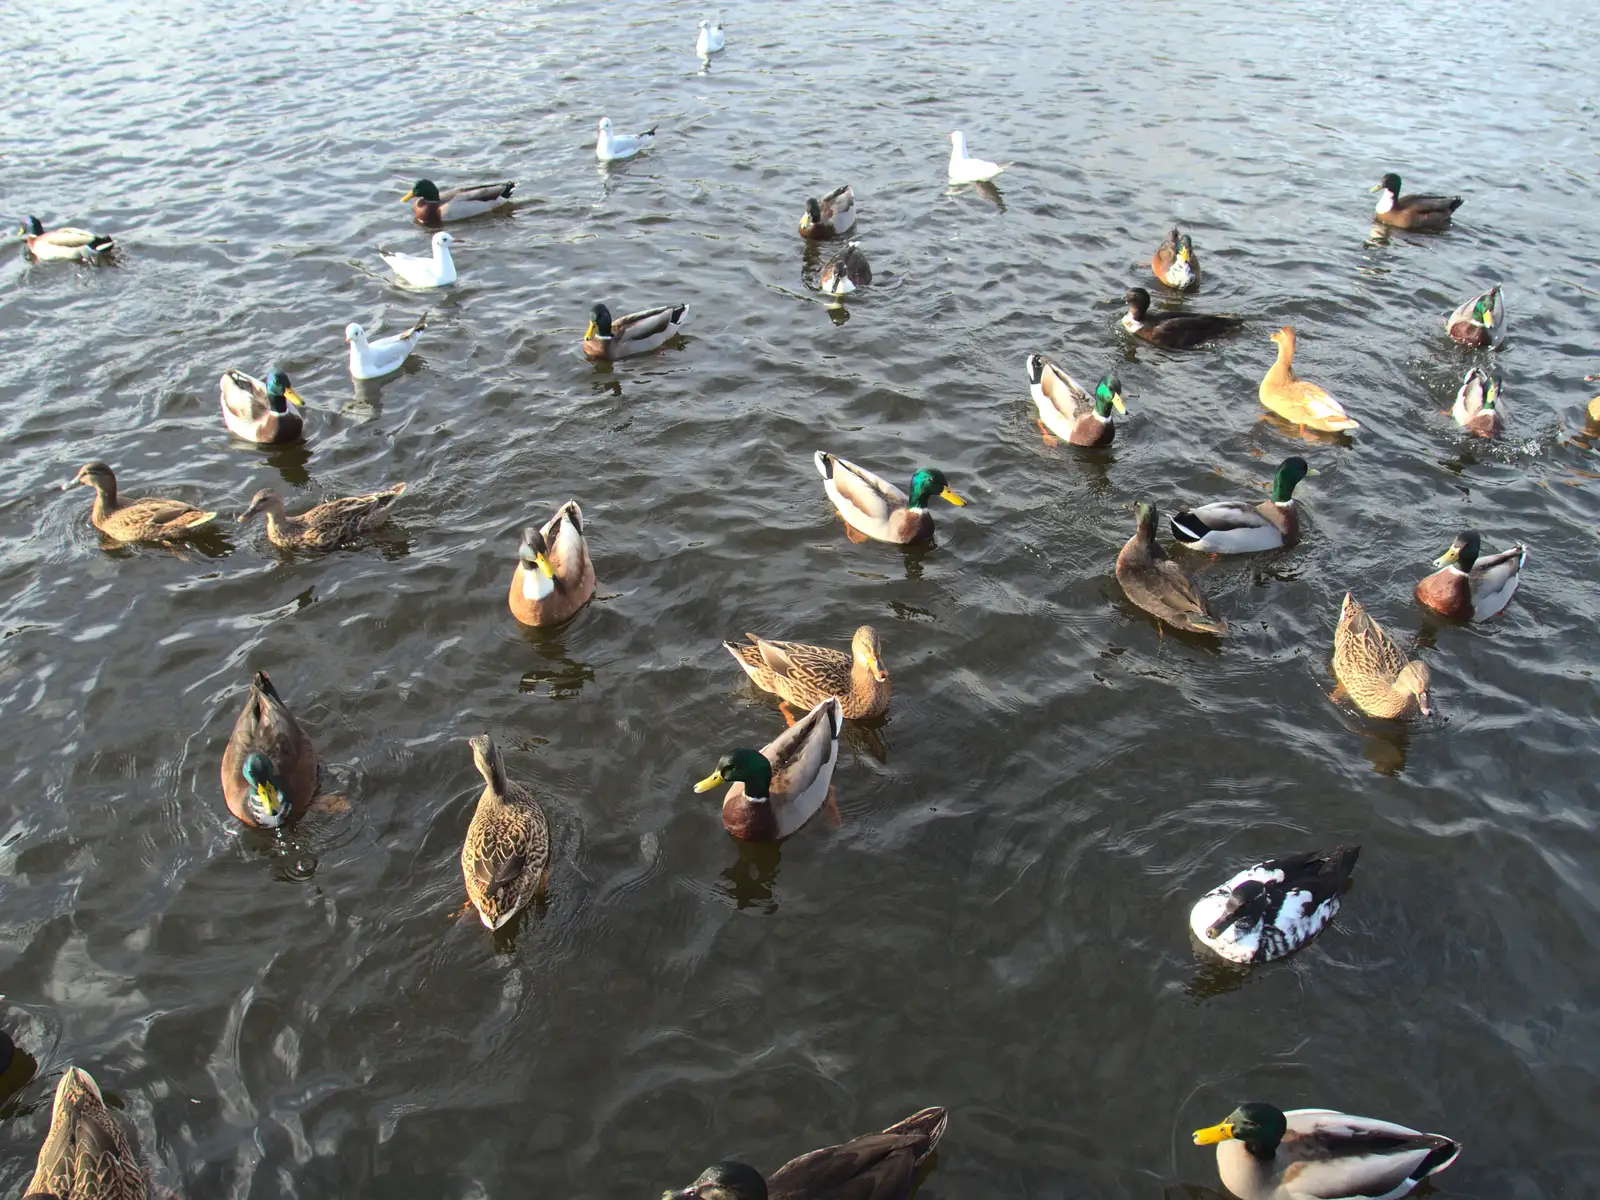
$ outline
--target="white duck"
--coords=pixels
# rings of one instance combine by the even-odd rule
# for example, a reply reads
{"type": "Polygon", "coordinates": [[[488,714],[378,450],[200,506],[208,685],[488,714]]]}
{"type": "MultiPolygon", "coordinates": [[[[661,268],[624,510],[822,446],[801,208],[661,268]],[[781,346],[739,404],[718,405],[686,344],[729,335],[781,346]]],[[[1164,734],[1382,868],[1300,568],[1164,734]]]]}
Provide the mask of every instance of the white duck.
{"type": "Polygon", "coordinates": [[[439,232],[432,236],[432,254],[426,257],[397,253],[385,253],[380,251],[381,255],[404,283],[416,288],[436,288],[453,284],[457,279],[457,273],[449,248],[455,238],[448,232],[439,232]]]}
{"type": "Polygon", "coordinates": [[[1233,963],[1254,964],[1284,957],[1310,942],[1334,917],[1358,857],[1360,846],[1340,846],[1330,850],[1265,861],[1247,868],[1203,896],[1191,910],[1190,925],[1196,937],[1211,950],[1233,963]]]}
{"type": "Polygon", "coordinates": [[[656,125],[635,135],[614,134],[611,119],[606,117],[599,120],[595,156],[600,162],[618,161],[630,158],[649,146],[656,133],[656,125]]]}
{"type": "Polygon", "coordinates": [[[725,35],[719,20],[715,25],[703,19],[699,22],[696,52],[699,57],[706,58],[711,54],[723,50],[725,45],[725,35]]]}
{"type": "Polygon", "coordinates": [[[961,131],[952,131],[949,136],[952,146],[948,172],[950,182],[955,184],[983,182],[993,180],[1010,165],[969,157],[967,153],[964,135],[961,131]]]}
{"type": "Polygon", "coordinates": [[[352,378],[358,380],[373,379],[388,375],[399,369],[415,347],[426,327],[426,312],[416,323],[402,333],[369,341],[362,327],[354,322],[346,326],[345,338],[349,346],[349,367],[352,378]]]}

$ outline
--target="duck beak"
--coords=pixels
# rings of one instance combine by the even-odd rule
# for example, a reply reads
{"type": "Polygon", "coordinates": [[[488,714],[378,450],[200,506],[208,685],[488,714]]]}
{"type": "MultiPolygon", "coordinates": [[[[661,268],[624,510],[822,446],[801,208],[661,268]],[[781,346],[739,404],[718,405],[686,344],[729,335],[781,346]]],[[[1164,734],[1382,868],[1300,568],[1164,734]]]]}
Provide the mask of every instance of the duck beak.
{"type": "Polygon", "coordinates": [[[1383,189],[1383,185],[1381,182],[1368,190],[1372,193],[1377,193],[1383,189]]]}
{"type": "Polygon", "coordinates": [[[585,330],[584,339],[587,340],[598,336],[598,326],[592,319],[585,330]]]}
{"type": "Polygon", "coordinates": [[[1117,412],[1125,415],[1126,411],[1124,398],[1120,392],[1112,394],[1111,403],[1117,412]]]}
{"type": "Polygon", "coordinates": [[[414,190],[409,190],[400,198],[402,202],[414,200],[415,196],[414,190]]]}
{"type": "Polygon", "coordinates": [[[1181,262],[1188,262],[1190,255],[1187,247],[1181,247],[1178,256],[1181,262]]]}
{"type": "Polygon", "coordinates": [[[1225,1121],[1217,1125],[1195,1131],[1193,1135],[1193,1142],[1199,1146],[1212,1145],[1234,1138],[1232,1122],[1225,1121]]]}
{"type": "Polygon", "coordinates": [[[1434,710],[1431,704],[1431,696],[1425,691],[1416,694],[1421,715],[1427,717],[1434,715],[1434,710]]]}
{"type": "Polygon", "coordinates": [[[279,817],[282,807],[281,793],[270,783],[261,783],[256,786],[256,796],[264,814],[269,818],[274,819],[279,817]]]}
{"type": "Polygon", "coordinates": [[[1494,322],[1494,315],[1492,309],[1485,309],[1483,321],[1485,326],[1492,326],[1494,322]]]}
{"type": "Polygon", "coordinates": [[[535,554],[535,561],[538,568],[547,579],[553,580],[553,570],[545,553],[540,552],[535,554]]]}
{"type": "Polygon", "coordinates": [[[284,396],[286,400],[298,407],[304,407],[304,400],[291,388],[285,390],[284,396]]]}
{"type": "Polygon", "coordinates": [[[950,487],[945,487],[940,494],[941,498],[956,506],[965,506],[967,502],[957,494],[950,487]]]}
{"type": "Polygon", "coordinates": [[[872,676],[875,681],[882,682],[888,680],[888,674],[874,654],[866,657],[866,664],[872,676]]]}
{"type": "MultiPolygon", "coordinates": [[[[719,769],[711,775],[695,784],[694,789],[695,793],[704,793],[720,785],[725,781],[719,769]]],[[[695,1195],[691,1188],[688,1192],[678,1193],[667,1193],[667,1195],[695,1195]]]]}

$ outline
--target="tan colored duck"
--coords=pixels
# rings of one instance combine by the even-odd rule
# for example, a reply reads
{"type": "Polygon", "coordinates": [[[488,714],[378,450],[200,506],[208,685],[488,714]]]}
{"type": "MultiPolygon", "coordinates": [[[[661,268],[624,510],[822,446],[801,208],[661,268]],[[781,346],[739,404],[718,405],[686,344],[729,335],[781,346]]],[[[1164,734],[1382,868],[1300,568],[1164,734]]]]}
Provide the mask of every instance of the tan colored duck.
{"type": "Polygon", "coordinates": [[[1158,281],[1167,286],[1179,290],[1195,290],[1200,282],[1200,271],[1198,259],[1193,250],[1190,235],[1181,233],[1175,226],[1152,257],[1151,268],[1158,281]]]}
{"type": "Polygon", "coordinates": [[[815,240],[827,239],[844,234],[853,227],[855,219],[853,193],[849,185],[844,185],[820,198],[808,198],[799,226],[800,235],[804,238],[815,240]]]}
{"type": "Polygon", "coordinates": [[[500,751],[487,733],[469,739],[474,763],[484,782],[461,852],[461,865],[468,897],[489,930],[500,929],[544,888],[549,873],[550,845],[547,821],[543,809],[528,789],[508,778],[500,751]]]}
{"type": "Polygon", "coordinates": [[[1293,368],[1297,342],[1293,328],[1286,325],[1270,336],[1277,347],[1277,359],[1262,379],[1258,392],[1261,404],[1284,419],[1298,425],[1323,432],[1338,432],[1359,428],[1359,423],[1348,416],[1341,404],[1321,387],[1298,377],[1293,368]]]}
{"type": "Polygon", "coordinates": [[[1475,436],[1493,439],[1502,431],[1501,382],[1485,369],[1475,366],[1467,370],[1451,410],[1451,416],[1456,423],[1475,436]]]}
{"type": "Polygon", "coordinates": [[[845,720],[875,720],[887,713],[893,688],[882,655],[880,638],[872,626],[863,625],[854,633],[850,655],[824,647],[785,641],[770,641],[749,633],[747,645],[728,641],[722,643],[756,686],[799,708],[810,709],[829,697],[839,698],[845,720]]]}
{"type": "Polygon", "coordinates": [[[1339,683],[1359,709],[1371,716],[1390,719],[1406,716],[1414,706],[1425,716],[1433,715],[1430,692],[1431,675],[1427,663],[1408,659],[1400,644],[1372,618],[1361,604],[1348,592],[1344,599],[1334,641],[1333,670],[1339,683]]]}
{"type": "Polygon", "coordinates": [[[1025,363],[1031,394],[1039,414],[1039,423],[1042,428],[1073,445],[1088,447],[1110,446],[1116,433],[1111,410],[1126,413],[1121,381],[1114,372],[1103,376],[1092,394],[1047,356],[1037,353],[1028,355],[1025,363]]]}
{"type": "Polygon", "coordinates": [[[317,757],[312,743],[264,671],[255,675],[246,702],[236,721],[222,760],[221,778],[225,801],[236,818],[253,828],[278,829],[297,821],[311,807],[317,788],[317,757]]]}
{"type": "Polygon", "coordinates": [[[123,1131],[107,1107],[96,1081],[83,1069],[69,1066],[57,1085],[52,1106],[50,1130],[38,1154],[36,1169],[23,1194],[32,1200],[149,1200],[149,1182],[123,1131]]]}
{"type": "Polygon", "coordinates": [[[1503,611],[1516,591],[1527,555],[1525,547],[1519,543],[1504,551],[1480,558],[1481,538],[1477,531],[1467,530],[1457,535],[1449,548],[1432,563],[1440,569],[1417,583],[1415,596],[1419,603],[1449,618],[1466,621],[1485,621],[1503,611]]]}
{"type": "Polygon", "coordinates": [[[383,525],[389,518],[392,507],[406,489],[403,482],[384,490],[359,496],[336,499],[317,506],[296,517],[288,514],[281,496],[271,489],[262,489],[253,496],[250,506],[237,520],[244,524],[259,513],[266,513],[269,540],[280,549],[327,551],[349,543],[383,525]]]}
{"type": "Polygon", "coordinates": [[[948,1123],[948,1110],[930,1106],[878,1133],[864,1135],[841,1144],[815,1150],[785,1164],[766,1179],[750,1165],[733,1161],[720,1162],[704,1171],[691,1187],[665,1193],[663,1200],[900,1200],[908,1198],[916,1182],[917,1168],[936,1149],[948,1123]]]}
{"type": "Polygon", "coordinates": [[[1470,347],[1486,347],[1498,344],[1505,332],[1505,317],[1501,285],[1496,285],[1488,291],[1463,302],[1446,318],[1445,328],[1454,341],[1470,347]]]}
{"type": "Polygon", "coordinates": [[[593,305],[582,345],[584,353],[589,359],[612,360],[647,353],[656,349],[680,333],[687,319],[687,304],[667,305],[632,313],[614,321],[607,306],[599,302],[593,305]]]}
{"type": "Polygon", "coordinates": [[[1402,181],[1399,175],[1391,172],[1384,175],[1381,181],[1370,190],[1380,195],[1375,208],[1375,219],[1383,224],[1411,230],[1436,231],[1450,227],[1453,211],[1463,203],[1460,196],[1426,195],[1422,194],[1402,195],[1402,181]]]}
{"type": "Polygon", "coordinates": [[[700,794],[725,783],[731,784],[724,798],[721,815],[725,829],[737,839],[749,841],[775,841],[787,837],[805,824],[827,802],[837,761],[839,733],[843,719],[839,699],[830,695],[759,751],[739,747],[721,757],[713,774],[697,783],[694,790],[700,794]]]}
{"type": "Polygon", "coordinates": [[[511,614],[521,623],[532,626],[556,625],[569,619],[590,601],[596,588],[596,578],[584,536],[582,512],[575,500],[568,500],[541,529],[531,526],[523,529],[518,565],[514,571],[508,598],[511,614]]]}
{"type": "Polygon", "coordinates": [[[220,379],[220,402],[225,425],[236,437],[258,444],[276,444],[300,440],[303,435],[303,418],[299,410],[304,402],[291,385],[287,374],[276,370],[269,373],[264,381],[237,370],[224,371],[220,379]]]}
{"type": "Polygon", "coordinates": [[[1156,539],[1157,509],[1146,501],[1137,505],[1137,530],[1118,554],[1115,571],[1116,577],[1128,599],[1135,605],[1173,627],[1188,632],[1222,634],[1226,632],[1226,621],[1212,613],[1205,597],[1189,577],[1168,555],[1156,539]]]}
{"type": "Polygon", "coordinates": [[[75,478],[74,483],[93,487],[97,493],[91,512],[91,523],[101,532],[119,541],[173,542],[191,538],[216,519],[217,513],[200,509],[179,500],[148,498],[124,502],[119,500],[117,480],[110,466],[97,460],[84,465],[75,478]]]}
{"type": "Polygon", "coordinates": [[[471,185],[442,190],[430,179],[419,179],[400,200],[412,202],[414,219],[424,225],[436,228],[444,223],[473,218],[512,203],[512,193],[516,185],[513,180],[483,185],[471,185]]]}
{"type": "MultiPolygon", "coordinates": [[[[1590,400],[1587,410],[1590,419],[1600,423],[1600,395],[1590,400]]],[[[1585,377],[1585,382],[1593,382],[1600,381],[1600,375],[1589,375],[1585,377]]]]}
{"type": "Polygon", "coordinates": [[[817,450],[814,460],[829,498],[848,526],[866,537],[899,545],[929,539],[934,534],[934,519],[926,509],[933,498],[941,498],[954,505],[963,506],[968,503],[952,490],[944,473],[936,468],[920,468],[912,475],[910,496],[870,471],[830,453],[817,450]]]}

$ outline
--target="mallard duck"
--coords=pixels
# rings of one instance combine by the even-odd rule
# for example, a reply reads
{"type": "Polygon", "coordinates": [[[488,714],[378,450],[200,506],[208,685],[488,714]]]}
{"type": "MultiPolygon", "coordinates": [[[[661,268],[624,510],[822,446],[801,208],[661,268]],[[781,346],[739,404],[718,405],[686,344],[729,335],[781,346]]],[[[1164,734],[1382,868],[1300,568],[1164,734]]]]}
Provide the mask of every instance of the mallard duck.
{"type": "Polygon", "coordinates": [[[400,333],[369,341],[361,325],[353,323],[346,325],[345,339],[349,347],[348,361],[351,377],[356,380],[380,378],[398,370],[414,350],[427,326],[426,311],[412,326],[400,333]]]}
{"type": "MultiPolygon", "coordinates": [[[[1592,421],[1600,422],[1600,395],[1590,400],[1587,409],[1589,417],[1592,421]]],[[[1585,382],[1593,382],[1600,381],[1600,375],[1589,375],[1585,377],[1585,382]]]]}
{"type": "Polygon", "coordinates": [[[1166,286],[1180,290],[1193,290],[1199,286],[1200,270],[1197,257],[1193,250],[1191,238],[1174,227],[1152,257],[1151,266],[1155,277],[1166,286]]]}
{"type": "Polygon", "coordinates": [[[297,821],[313,803],[317,782],[317,761],[313,744],[264,672],[256,672],[244,706],[237,719],[222,759],[221,778],[225,800],[232,814],[248,826],[275,830],[297,821]]]}
{"type": "Polygon", "coordinates": [[[968,156],[964,134],[960,131],[952,131],[949,136],[952,146],[948,167],[949,182],[953,184],[975,183],[992,181],[1011,164],[1001,164],[968,156]]]}
{"type": "Polygon", "coordinates": [[[1026,358],[1025,363],[1031,394],[1038,410],[1040,424],[1070,444],[1088,447],[1111,445],[1116,434],[1111,411],[1126,412],[1120,379],[1113,372],[1103,376],[1092,395],[1054,362],[1043,354],[1033,353],[1026,358]]]}
{"type": "Polygon", "coordinates": [[[28,1197],[52,1197],[56,1200],[148,1200],[149,1182],[125,1135],[105,1103],[99,1087],[87,1070],[69,1066],[55,1088],[49,1132],[39,1151],[36,1170],[24,1193],[28,1197]]]}
{"type": "Polygon", "coordinates": [[[815,240],[827,239],[844,234],[853,227],[855,219],[853,193],[849,185],[844,185],[820,198],[808,198],[799,225],[800,235],[804,238],[815,240]]]}
{"type": "Polygon", "coordinates": [[[742,1163],[725,1160],[707,1169],[689,1188],[665,1193],[663,1200],[903,1200],[911,1194],[918,1166],[936,1149],[948,1122],[948,1110],[930,1106],[878,1133],[864,1135],[844,1143],[812,1151],[783,1165],[766,1180],[754,1168],[742,1163]]]}
{"type": "Polygon", "coordinates": [[[597,582],[584,535],[582,512],[575,500],[568,500],[541,529],[531,526],[523,529],[518,561],[509,590],[509,607],[514,617],[523,624],[534,626],[554,625],[568,620],[591,600],[597,582]]]}
{"type": "Polygon", "coordinates": [[[1177,541],[1192,548],[1216,554],[1250,553],[1292,546],[1300,540],[1300,525],[1298,507],[1293,496],[1296,485],[1311,472],[1304,458],[1293,456],[1284,460],[1275,474],[1271,498],[1258,504],[1245,500],[1216,502],[1178,513],[1169,522],[1172,534],[1177,541]]]}
{"type": "Polygon", "coordinates": [[[1246,868],[1202,897],[1189,914],[1193,933],[1205,946],[1231,962],[1247,964],[1261,963],[1287,956],[1311,941],[1336,915],[1361,847],[1340,845],[1327,852],[1314,852],[1262,862],[1246,868]]]}
{"type": "Polygon", "coordinates": [[[418,256],[397,252],[380,252],[380,256],[391,268],[402,282],[415,289],[431,289],[451,285],[457,281],[457,271],[450,252],[454,237],[447,230],[433,234],[431,239],[432,253],[427,256],[418,256]]]}
{"type": "Polygon", "coordinates": [[[1325,1109],[1280,1110],[1269,1104],[1254,1102],[1241,1105],[1220,1124],[1193,1133],[1196,1146],[1216,1144],[1217,1165],[1222,1184],[1240,1200],[1398,1200],[1427,1177],[1448,1167],[1460,1153],[1460,1145],[1449,1138],[1386,1122],[1325,1109]]]}
{"type": "Polygon", "coordinates": [[[405,490],[406,484],[402,482],[384,490],[354,497],[340,498],[318,505],[296,517],[288,515],[282,497],[270,489],[262,489],[253,496],[249,508],[237,518],[240,523],[247,522],[258,513],[266,513],[269,540],[280,549],[330,550],[353,541],[388,521],[392,507],[405,490]]]}
{"type": "Polygon", "coordinates": [[[1445,229],[1450,225],[1453,211],[1463,203],[1460,196],[1424,195],[1401,195],[1402,181],[1398,174],[1388,173],[1370,191],[1380,194],[1375,210],[1375,219],[1381,223],[1405,229],[1434,231],[1445,229]]]}
{"type": "Polygon", "coordinates": [[[1431,675],[1427,663],[1408,659],[1397,641],[1372,618],[1361,604],[1348,592],[1344,599],[1334,642],[1333,670],[1340,685],[1363,712],[1378,718],[1398,718],[1406,715],[1414,703],[1424,717],[1432,715],[1430,690],[1431,675]]]}
{"type": "Polygon", "coordinates": [[[835,455],[819,451],[813,456],[828,496],[849,526],[864,536],[891,543],[903,544],[928,539],[934,533],[934,520],[926,510],[931,499],[938,497],[960,507],[967,503],[950,488],[943,472],[936,468],[919,468],[912,477],[909,497],[893,485],[869,471],[835,455]]]}
{"type": "Polygon", "coordinates": [[[1338,401],[1318,385],[1299,378],[1293,369],[1297,341],[1293,328],[1286,325],[1270,336],[1277,347],[1277,358],[1259,384],[1258,395],[1262,405],[1289,422],[1323,432],[1337,432],[1359,428],[1359,423],[1349,416],[1338,401]]]}
{"type": "Polygon", "coordinates": [[[851,241],[840,254],[829,260],[822,270],[819,285],[823,292],[836,296],[845,295],[871,283],[872,279],[871,268],[857,241],[851,241]]]}
{"type": "Polygon", "coordinates": [[[1157,509],[1147,501],[1137,504],[1137,529],[1117,556],[1115,575],[1128,599],[1135,605],[1173,627],[1188,632],[1223,634],[1227,630],[1226,621],[1212,613],[1205,597],[1180,567],[1173,562],[1156,539],[1157,509]]]}
{"type": "Polygon", "coordinates": [[[598,303],[591,308],[590,321],[583,338],[583,352],[591,359],[615,360],[652,351],[681,332],[687,316],[688,304],[666,305],[626,315],[614,322],[606,305],[598,303]]]}
{"type": "Polygon", "coordinates": [[[461,852],[461,866],[468,896],[487,929],[498,930],[543,890],[549,873],[550,847],[546,814],[529,790],[507,777],[501,752],[487,733],[469,739],[474,763],[484,782],[461,852]]]}
{"type": "Polygon", "coordinates": [[[1501,391],[1500,381],[1485,369],[1475,366],[1467,370],[1452,407],[1451,415],[1457,424],[1478,437],[1493,438],[1502,430],[1502,418],[1500,409],[1501,391]]]}
{"type": "Polygon", "coordinates": [[[199,509],[182,501],[157,498],[147,498],[126,502],[119,501],[117,480],[109,464],[97,461],[83,465],[73,483],[94,487],[96,495],[91,512],[91,523],[101,532],[120,541],[170,542],[191,538],[214,520],[218,513],[199,509]]]}
{"type": "Polygon", "coordinates": [[[1488,291],[1463,302],[1446,318],[1445,327],[1450,336],[1459,343],[1471,347],[1484,347],[1498,344],[1505,334],[1504,309],[1501,285],[1496,285],[1488,291]]]}
{"type": "Polygon", "coordinates": [[[36,258],[43,260],[62,260],[71,259],[94,260],[110,254],[116,247],[113,237],[92,233],[78,228],[66,227],[46,231],[37,217],[31,216],[20,225],[19,234],[24,238],[27,250],[36,258]]]}
{"type": "Polygon", "coordinates": [[[1130,306],[1120,322],[1124,328],[1144,340],[1166,348],[1192,348],[1208,340],[1232,332],[1245,324],[1241,318],[1227,316],[1181,312],[1151,313],[1150,308],[1151,298],[1146,288],[1136,287],[1128,290],[1122,299],[1130,306]]]}
{"type": "Polygon", "coordinates": [[[615,134],[610,118],[602,118],[597,127],[596,156],[600,162],[618,161],[630,158],[649,146],[656,134],[657,126],[653,126],[648,129],[633,135],[615,134]]]}
{"type": "Polygon", "coordinates": [[[1515,593],[1527,555],[1525,547],[1519,543],[1504,551],[1480,559],[1481,541],[1479,532],[1468,530],[1459,534],[1445,552],[1433,561],[1434,567],[1443,568],[1419,581],[1415,590],[1416,599],[1425,606],[1449,618],[1466,621],[1486,621],[1502,611],[1515,593]]]}
{"type": "Polygon", "coordinates": [[[702,58],[708,58],[711,54],[723,50],[725,45],[725,34],[719,20],[715,25],[703,19],[699,21],[696,45],[696,54],[702,58]]]}
{"type": "Polygon", "coordinates": [[[264,382],[241,371],[229,369],[220,377],[220,400],[225,425],[235,436],[259,444],[284,443],[299,440],[303,435],[303,418],[297,410],[304,402],[291,386],[288,376],[280,371],[271,371],[264,382]]]}
{"type": "Polygon", "coordinates": [[[849,655],[832,649],[795,642],[770,641],[749,633],[745,644],[728,641],[722,643],[758,688],[779,696],[784,701],[809,710],[831,695],[840,699],[843,717],[852,720],[874,720],[884,715],[890,703],[892,686],[883,658],[880,639],[874,628],[863,624],[854,634],[849,655]]]}
{"type": "Polygon", "coordinates": [[[739,747],[721,757],[713,774],[694,785],[698,794],[725,783],[731,784],[722,804],[722,819],[727,832],[745,841],[777,841],[797,831],[821,808],[828,796],[838,754],[838,738],[842,720],[840,700],[829,695],[760,751],[739,747]]]}
{"type": "Polygon", "coordinates": [[[512,203],[512,194],[516,185],[514,181],[459,187],[440,191],[433,181],[420,178],[400,200],[412,202],[415,221],[430,227],[437,227],[444,223],[476,217],[512,203]]]}

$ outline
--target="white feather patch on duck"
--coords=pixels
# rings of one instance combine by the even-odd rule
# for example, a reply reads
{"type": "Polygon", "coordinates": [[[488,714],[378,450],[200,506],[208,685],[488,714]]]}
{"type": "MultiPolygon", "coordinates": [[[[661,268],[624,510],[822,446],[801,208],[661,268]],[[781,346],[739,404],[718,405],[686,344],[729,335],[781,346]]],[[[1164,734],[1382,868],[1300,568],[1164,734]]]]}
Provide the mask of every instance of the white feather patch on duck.
{"type": "Polygon", "coordinates": [[[1205,895],[1191,910],[1190,925],[1197,939],[1229,962],[1252,964],[1284,957],[1305,945],[1324,929],[1339,909],[1342,895],[1359,854],[1359,846],[1339,846],[1332,850],[1267,861],[1248,867],[1205,895]]]}

